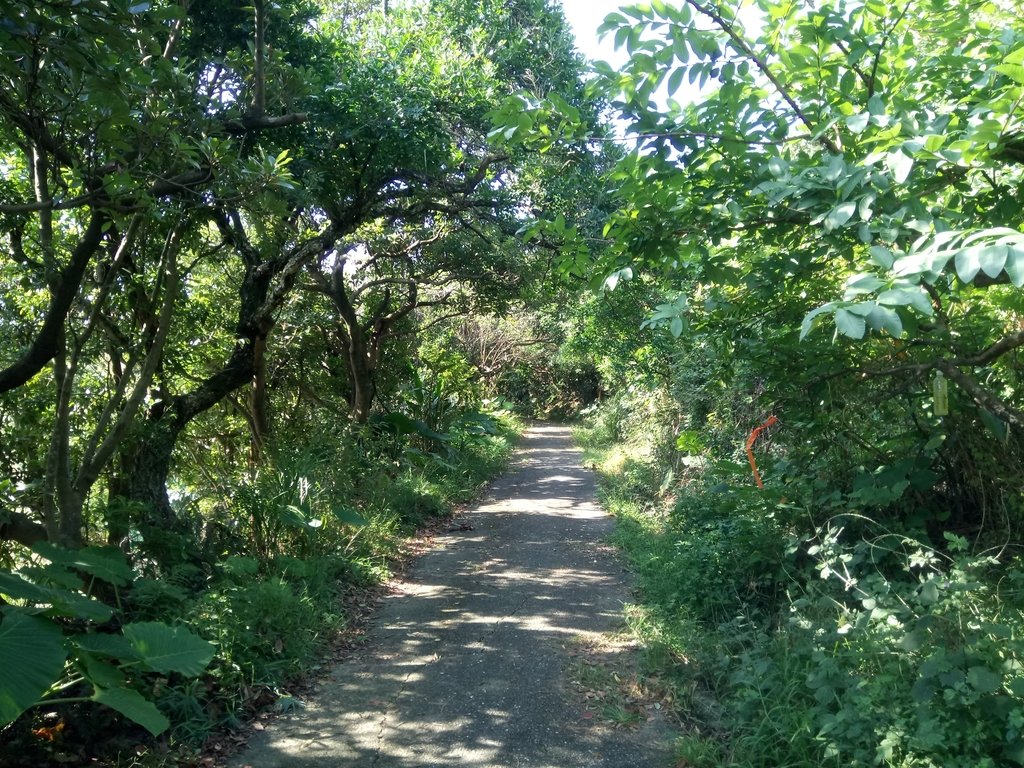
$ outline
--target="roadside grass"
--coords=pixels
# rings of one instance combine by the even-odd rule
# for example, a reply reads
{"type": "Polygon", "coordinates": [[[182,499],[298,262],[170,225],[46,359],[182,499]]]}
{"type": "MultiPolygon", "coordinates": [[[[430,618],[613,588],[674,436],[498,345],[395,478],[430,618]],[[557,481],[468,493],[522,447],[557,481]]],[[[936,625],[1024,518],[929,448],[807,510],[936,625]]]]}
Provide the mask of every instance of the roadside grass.
{"type": "Polygon", "coordinates": [[[692,768],[822,768],[885,766],[892,768],[989,768],[1024,764],[1024,575],[1019,557],[973,550],[967,539],[947,530],[942,548],[909,531],[893,529],[851,508],[810,524],[806,507],[741,482],[713,482],[701,477],[666,494],[656,456],[643,441],[609,440],[607,431],[579,429],[576,436],[600,476],[600,500],[617,521],[614,540],[636,577],[637,603],[626,610],[627,625],[639,646],[639,680],[654,679],[670,693],[664,699],[685,733],[676,742],[676,766],[692,768]]]}
{"type": "Polygon", "coordinates": [[[808,727],[806,669],[764,630],[765,612],[757,607],[760,585],[751,585],[743,566],[765,559],[763,549],[776,532],[732,526],[720,541],[719,519],[729,515],[708,506],[723,501],[695,490],[693,497],[664,494],[662,472],[644,439],[604,444],[580,428],[575,433],[589,463],[599,471],[599,501],[617,520],[613,544],[621,551],[637,581],[638,603],[625,607],[626,626],[639,647],[637,673],[642,685],[660,688],[668,715],[681,732],[674,744],[675,767],[684,768],[816,768],[838,764],[823,757],[822,747],[808,727]],[[688,538],[686,523],[692,519],[712,521],[700,525],[698,534],[688,538]],[[702,508],[691,509],[694,498],[702,508]]]}
{"type": "Polygon", "coordinates": [[[701,487],[664,493],[663,473],[645,436],[610,443],[603,430],[580,428],[574,433],[588,461],[599,472],[599,501],[617,520],[613,541],[626,559],[637,580],[638,602],[624,610],[628,628],[639,647],[638,673],[641,680],[653,680],[663,691],[668,714],[682,732],[674,744],[675,767],[684,768],[819,768],[838,764],[824,755],[820,741],[809,725],[806,678],[808,670],[802,657],[787,650],[785,636],[773,637],[765,622],[776,607],[774,583],[756,583],[771,561],[785,559],[775,546],[782,538],[773,521],[748,520],[742,503],[731,504],[728,497],[705,493],[701,487]]]}
{"type": "Polygon", "coordinates": [[[583,717],[620,728],[632,728],[643,724],[661,712],[667,712],[670,695],[655,677],[644,675],[639,668],[637,657],[638,642],[628,630],[617,633],[581,636],[574,639],[568,648],[570,660],[567,671],[569,679],[580,700],[583,717]]]}
{"type": "Polygon", "coordinates": [[[599,476],[599,502],[618,521],[612,542],[623,554],[636,577],[640,603],[626,606],[625,614],[628,636],[618,640],[635,648],[631,683],[642,690],[655,691],[667,718],[683,731],[674,745],[677,765],[701,768],[719,765],[722,749],[719,734],[719,713],[701,664],[710,644],[695,624],[679,608],[673,580],[667,566],[675,552],[674,541],[667,529],[667,511],[672,502],[658,493],[662,481],[650,459],[651,447],[643,442],[603,442],[608,437],[583,427],[575,429],[574,436],[583,451],[586,464],[595,468],[599,476]]]}

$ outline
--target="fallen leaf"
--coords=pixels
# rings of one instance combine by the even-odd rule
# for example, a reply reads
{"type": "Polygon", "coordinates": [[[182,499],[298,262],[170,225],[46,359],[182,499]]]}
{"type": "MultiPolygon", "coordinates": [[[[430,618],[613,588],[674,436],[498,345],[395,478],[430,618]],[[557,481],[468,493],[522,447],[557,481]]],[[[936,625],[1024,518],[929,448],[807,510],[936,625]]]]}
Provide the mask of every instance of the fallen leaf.
{"type": "Polygon", "coordinates": [[[57,736],[64,729],[65,725],[63,721],[62,721],[53,726],[37,728],[32,730],[33,735],[43,740],[54,742],[57,736]]]}

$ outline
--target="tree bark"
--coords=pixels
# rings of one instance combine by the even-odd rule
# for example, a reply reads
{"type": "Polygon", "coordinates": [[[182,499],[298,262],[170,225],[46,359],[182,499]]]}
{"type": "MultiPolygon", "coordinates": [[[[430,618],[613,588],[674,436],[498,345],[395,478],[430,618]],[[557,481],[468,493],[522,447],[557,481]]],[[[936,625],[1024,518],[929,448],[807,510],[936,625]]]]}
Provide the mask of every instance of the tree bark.
{"type": "Polygon", "coordinates": [[[23,514],[8,509],[0,508],[0,541],[14,541],[29,547],[40,541],[48,540],[46,527],[23,514]]]}
{"type": "Polygon", "coordinates": [[[256,466],[261,463],[270,430],[268,394],[267,389],[266,352],[267,342],[266,338],[259,338],[254,341],[253,349],[254,361],[253,365],[254,373],[252,382],[250,400],[251,426],[252,434],[250,456],[251,465],[256,466]]]}

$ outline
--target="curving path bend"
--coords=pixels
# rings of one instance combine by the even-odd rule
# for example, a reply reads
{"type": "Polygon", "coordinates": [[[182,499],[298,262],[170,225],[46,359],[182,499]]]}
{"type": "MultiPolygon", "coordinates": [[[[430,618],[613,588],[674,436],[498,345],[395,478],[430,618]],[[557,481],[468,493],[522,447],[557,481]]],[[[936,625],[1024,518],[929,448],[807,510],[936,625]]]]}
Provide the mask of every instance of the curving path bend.
{"type": "Polygon", "coordinates": [[[656,723],[635,731],[614,730],[582,718],[583,704],[570,695],[564,676],[568,661],[567,644],[620,627],[621,609],[629,594],[626,576],[603,541],[614,524],[595,502],[593,473],[583,468],[567,427],[542,424],[532,427],[521,442],[513,468],[493,483],[486,498],[465,516],[472,529],[438,537],[437,546],[414,564],[394,594],[386,599],[368,631],[365,645],[332,671],[309,706],[274,723],[231,763],[237,768],[637,768],[663,765],[668,753],[656,723]]]}

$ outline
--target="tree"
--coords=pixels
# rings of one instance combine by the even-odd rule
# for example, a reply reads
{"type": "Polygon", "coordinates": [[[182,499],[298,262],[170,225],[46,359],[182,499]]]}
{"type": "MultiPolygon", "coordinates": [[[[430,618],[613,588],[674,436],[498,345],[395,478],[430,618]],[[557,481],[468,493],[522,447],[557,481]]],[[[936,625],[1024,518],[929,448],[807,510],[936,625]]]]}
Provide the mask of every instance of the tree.
{"type": "MultiPolygon", "coordinates": [[[[1021,178],[1018,157],[1022,52],[1018,19],[996,2],[976,8],[868,2],[784,5],[765,1],[741,19],[732,3],[641,3],[609,16],[602,29],[631,53],[622,72],[599,63],[594,87],[628,121],[631,149],[607,178],[618,209],[605,222],[606,248],[593,249],[574,227],[540,219],[534,231],[559,239],[567,250],[562,262],[587,268],[596,284],[640,273],[659,283],[671,300],[652,315],[650,325],[665,327],[682,340],[757,359],[749,386],[762,392],[765,413],[784,404],[804,423],[825,425],[823,414],[808,412],[812,402],[838,408],[853,391],[866,412],[847,412],[849,430],[865,417],[893,437],[893,456],[909,448],[894,436],[912,434],[919,450],[941,431],[927,376],[940,396],[944,381],[955,383],[953,435],[934,460],[952,468],[949,452],[987,450],[969,438],[979,426],[1005,440],[1008,424],[1020,424],[1019,373],[1012,354],[1024,341],[1013,320],[1019,309],[1021,216],[1012,194],[1021,178]],[[673,99],[686,84],[706,89],[690,104],[673,99]],[[836,346],[814,330],[828,318],[835,322],[836,346]],[[794,374],[810,400],[792,388],[794,374]]],[[[498,129],[508,140],[546,147],[589,139],[572,113],[555,98],[520,97],[526,117],[503,111],[498,129]]],[[[950,470],[945,477],[958,488],[970,481],[950,470]]]]}
{"type": "Polygon", "coordinates": [[[1019,74],[1020,41],[1003,30],[1017,25],[997,3],[977,9],[929,6],[834,3],[804,8],[759,4],[767,22],[760,36],[748,35],[728,4],[689,2],[677,9],[656,3],[609,17],[604,28],[634,53],[625,73],[604,72],[607,92],[633,119],[640,146],[622,165],[621,212],[609,225],[609,234],[622,245],[620,258],[663,266],[675,260],[705,285],[729,285],[739,275],[729,262],[745,263],[774,247],[778,258],[793,259],[798,280],[846,279],[844,299],[826,304],[805,318],[804,336],[826,315],[834,317],[838,334],[856,339],[878,332],[911,343],[891,345],[893,358],[912,347],[914,360],[890,367],[893,373],[945,372],[977,406],[1017,424],[1020,412],[980,382],[973,369],[989,367],[1024,341],[999,315],[1013,308],[1013,296],[998,288],[982,294],[977,289],[1002,284],[1022,285],[1019,211],[1008,196],[1020,175],[1016,149],[1022,79],[1019,74]],[[660,87],[673,94],[684,81],[721,84],[708,98],[686,108],[670,100],[664,113],[650,101],[660,87]],[[966,318],[950,308],[967,305],[979,311],[966,318]]]}
{"type": "MultiPolygon", "coordinates": [[[[275,180],[280,155],[267,166],[245,143],[261,131],[302,122],[304,115],[267,112],[266,67],[253,66],[253,97],[241,113],[217,74],[200,57],[187,63],[178,56],[188,27],[187,6],[117,3],[58,3],[41,6],[20,5],[3,32],[15,56],[8,61],[3,109],[9,196],[33,201],[2,204],[21,284],[38,292],[27,296],[9,294],[8,303],[21,306],[26,325],[7,329],[29,343],[0,373],[0,391],[15,392],[53,361],[54,408],[46,453],[36,466],[19,460],[12,474],[38,473],[42,482],[23,500],[40,511],[44,527],[33,526],[23,514],[7,511],[4,532],[27,543],[43,535],[73,545],[82,544],[83,508],[94,485],[118,450],[165,362],[165,346],[184,286],[178,259],[198,248],[209,214],[199,192],[254,196],[275,180]],[[49,303],[33,332],[39,299],[47,294],[49,303]],[[139,61],[127,75],[121,69],[131,60],[139,61]],[[96,393],[108,399],[100,407],[96,393]]],[[[269,42],[261,37],[254,47],[260,52],[269,42]]]]}

